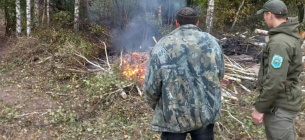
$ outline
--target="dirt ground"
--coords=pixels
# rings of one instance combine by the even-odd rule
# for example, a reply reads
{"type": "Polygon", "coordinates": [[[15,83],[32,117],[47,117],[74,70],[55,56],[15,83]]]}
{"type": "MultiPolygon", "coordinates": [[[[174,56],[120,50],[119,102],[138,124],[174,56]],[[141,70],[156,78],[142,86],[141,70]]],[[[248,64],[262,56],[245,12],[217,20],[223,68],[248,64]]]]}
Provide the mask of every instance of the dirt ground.
{"type": "MultiPolygon", "coordinates": [[[[1,70],[0,73],[0,89],[1,87],[0,94],[0,101],[5,105],[14,106],[20,110],[20,115],[24,115],[30,113],[40,112],[44,112],[48,109],[52,107],[54,101],[50,100],[49,98],[45,98],[45,96],[42,96],[35,94],[32,93],[32,90],[25,88],[28,84],[26,78],[21,81],[17,81],[13,78],[23,73],[15,72],[14,70],[4,75],[1,75],[1,70]]],[[[13,45],[16,38],[12,37],[10,38],[5,36],[5,30],[2,19],[1,21],[0,19],[0,67],[5,67],[6,63],[4,59],[3,59],[7,54],[10,50],[9,46],[13,45]]]]}

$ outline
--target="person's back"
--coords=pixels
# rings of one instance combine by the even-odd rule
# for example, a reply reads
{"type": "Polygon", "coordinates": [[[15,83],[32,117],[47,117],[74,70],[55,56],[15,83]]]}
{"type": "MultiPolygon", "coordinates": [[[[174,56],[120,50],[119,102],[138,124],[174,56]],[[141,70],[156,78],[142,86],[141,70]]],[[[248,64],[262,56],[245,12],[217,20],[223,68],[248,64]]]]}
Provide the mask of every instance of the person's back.
{"type": "MultiPolygon", "coordinates": [[[[152,130],[163,132],[161,137],[169,137],[170,133],[182,134],[183,136],[178,138],[184,139],[183,138],[187,132],[191,133],[193,139],[211,138],[213,135],[213,128],[211,124],[219,120],[221,108],[221,91],[219,81],[223,77],[224,71],[224,66],[221,49],[217,39],[206,33],[201,32],[199,28],[194,24],[184,24],[180,26],[178,21],[178,28],[166,36],[161,39],[151,52],[150,58],[150,62],[147,68],[147,72],[145,78],[144,91],[146,94],[148,102],[154,110],[154,115],[152,123],[152,130]],[[195,131],[202,134],[199,135],[206,135],[206,137],[198,137],[195,135],[195,131]],[[203,131],[206,127],[210,129],[203,131]],[[210,133],[204,134],[205,131],[210,133]]],[[[173,139],[177,139],[177,137],[171,137],[173,139]]]]}

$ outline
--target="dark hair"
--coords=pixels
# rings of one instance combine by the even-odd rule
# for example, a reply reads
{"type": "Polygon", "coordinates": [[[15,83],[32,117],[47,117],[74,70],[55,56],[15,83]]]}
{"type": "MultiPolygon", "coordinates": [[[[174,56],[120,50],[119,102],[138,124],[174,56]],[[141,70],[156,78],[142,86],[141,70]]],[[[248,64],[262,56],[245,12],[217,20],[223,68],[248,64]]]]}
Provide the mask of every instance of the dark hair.
{"type": "Polygon", "coordinates": [[[284,15],[274,14],[277,19],[287,19],[287,15],[284,15]]]}
{"type": "Polygon", "coordinates": [[[196,25],[196,24],[198,20],[198,13],[193,9],[189,7],[184,7],[186,8],[183,8],[177,13],[176,18],[177,22],[182,26],[182,25],[191,24],[196,25]]]}

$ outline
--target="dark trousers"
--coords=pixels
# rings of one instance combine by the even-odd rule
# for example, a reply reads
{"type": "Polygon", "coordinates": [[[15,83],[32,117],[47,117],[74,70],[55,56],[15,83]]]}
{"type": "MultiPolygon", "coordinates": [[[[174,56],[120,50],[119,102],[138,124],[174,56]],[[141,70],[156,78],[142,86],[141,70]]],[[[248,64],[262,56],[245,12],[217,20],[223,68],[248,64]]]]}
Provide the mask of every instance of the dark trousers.
{"type": "Polygon", "coordinates": [[[162,132],[161,139],[162,140],[185,140],[188,132],[189,133],[190,133],[192,140],[214,140],[214,132],[213,127],[214,129],[214,124],[209,124],[208,126],[195,130],[190,131],[185,133],[174,133],[166,132],[162,132]]]}

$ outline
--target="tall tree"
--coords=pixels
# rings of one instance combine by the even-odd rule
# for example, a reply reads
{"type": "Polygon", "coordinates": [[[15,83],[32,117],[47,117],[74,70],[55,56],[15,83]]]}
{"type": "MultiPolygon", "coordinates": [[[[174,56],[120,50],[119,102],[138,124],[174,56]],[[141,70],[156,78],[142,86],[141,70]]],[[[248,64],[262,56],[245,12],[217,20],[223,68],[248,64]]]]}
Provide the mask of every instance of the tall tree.
{"type": "Polygon", "coordinates": [[[15,7],[15,1],[13,0],[5,0],[0,2],[1,6],[0,7],[3,7],[4,8],[5,24],[6,29],[5,31],[5,35],[7,36],[11,35],[12,28],[13,29],[14,29],[16,24],[16,20],[15,15],[16,14],[15,7]]]}
{"type": "Polygon", "coordinates": [[[75,30],[79,30],[79,6],[80,0],[75,0],[75,4],[74,17],[74,28],[75,30]]]}
{"type": "Polygon", "coordinates": [[[27,36],[30,36],[31,32],[31,0],[26,0],[26,14],[27,28],[27,36]]]}
{"type": "Polygon", "coordinates": [[[210,33],[212,29],[213,25],[213,20],[214,6],[214,0],[209,0],[208,5],[207,15],[206,20],[207,32],[210,33]]]}
{"type": "Polygon", "coordinates": [[[158,19],[161,24],[162,22],[162,7],[161,3],[158,7],[158,19]]]}
{"type": "Polygon", "coordinates": [[[35,0],[35,7],[34,5],[35,9],[35,14],[34,21],[35,27],[39,26],[39,18],[40,14],[39,13],[39,0],[35,0]]]}
{"type": "Polygon", "coordinates": [[[239,14],[241,9],[243,6],[245,2],[245,0],[242,0],[242,2],[238,9],[238,10],[235,16],[234,21],[230,29],[230,30],[234,30],[233,29],[235,25],[239,14]]]}
{"type": "Polygon", "coordinates": [[[20,0],[16,0],[15,2],[16,6],[16,36],[19,37],[21,36],[21,13],[20,4],[20,0]]]}
{"type": "Polygon", "coordinates": [[[47,23],[49,26],[50,20],[50,0],[47,0],[47,4],[46,2],[47,6],[47,23]]]}
{"type": "Polygon", "coordinates": [[[42,8],[43,6],[42,10],[43,8],[42,19],[42,24],[46,23],[45,22],[45,17],[46,13],[45,15],[46,11],[46,0],[43,1],[43,5],[42,8]]]}

